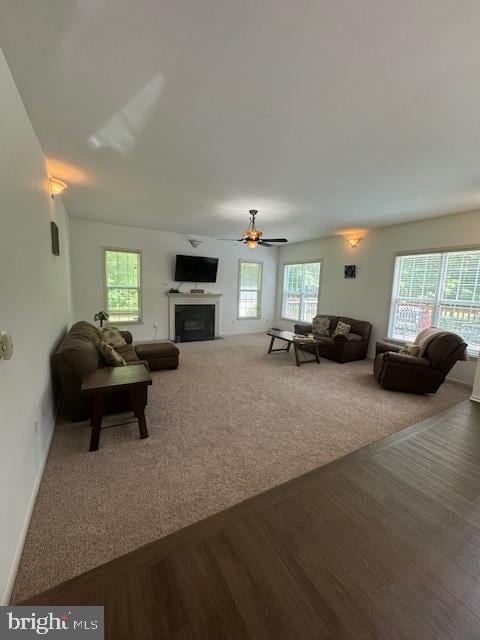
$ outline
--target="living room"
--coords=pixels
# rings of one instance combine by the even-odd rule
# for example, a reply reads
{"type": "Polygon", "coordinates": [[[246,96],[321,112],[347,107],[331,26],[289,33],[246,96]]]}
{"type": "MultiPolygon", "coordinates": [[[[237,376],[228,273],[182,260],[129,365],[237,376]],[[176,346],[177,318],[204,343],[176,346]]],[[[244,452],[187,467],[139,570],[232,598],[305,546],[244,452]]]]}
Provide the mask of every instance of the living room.
{"type": "Polygon", "coordinates": [[[236,638],[303,637],[422,638],[477,637],[479,625],[477,562],[480,442],[480,224],[476,132],[480,93],[477,88],[479,10],[470,3],[428,2],[424,5],[329,3],[165,3],[49,2],[51,6],[4,4],[0,23],[1,215],[0,403],[1,447],[0,582],[2,624],[14,604],[31,613],[41,606],[98,606],[106,638],[236,638]]]}

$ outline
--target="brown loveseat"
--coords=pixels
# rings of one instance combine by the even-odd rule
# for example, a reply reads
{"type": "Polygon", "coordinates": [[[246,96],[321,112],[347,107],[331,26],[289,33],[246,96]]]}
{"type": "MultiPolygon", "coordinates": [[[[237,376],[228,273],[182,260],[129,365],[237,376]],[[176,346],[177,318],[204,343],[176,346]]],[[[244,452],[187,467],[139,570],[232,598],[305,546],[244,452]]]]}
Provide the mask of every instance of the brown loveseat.
{"type": "Polygon", "coordinates": [[[376,343],[376,356],[374,364],[374,374],[376,379],[383,388],[391,390],[408,392],[421,394],[426,393],[435,393],[444,381],[448,373],[457,361],[468,359],[466,353],[467,345],[461,337],[451,332],[439,332],[426,345],[424,353],[418,356],[399,353],[405,344],[383,340],[376,343]]]}
{"type": "MultiPolygon", "coordinates": [[[[87,419],[89,412],[89,405],[85,398],[81,396],[80,388],[82,380],[85,375],[104,365],[101,360],[96,345],[99,338],[98,328],[87,322],[81,321],[73,325],[55,352],[53,360],[55,368],[61,383],[63,398],[63,405],[70,418],[75,421],[87,419]]],[[[162,369],[174,369],[178,367],[178,348],[171,342],[140,344],[133,346],[131,333],[127,331],[120,332],[128,344],[115,348],[129,365],[143,363],[151,370],[162,369]]],[[[106,398],[105,413],[114,413],[130,410],[130,400],[128,395],[120,391],[109,393],[106,398]]]]}
{"type": "MultiPolygon", "coordinates": [[[[367,354],[372,327],[371,323],[346,317],[341,317],[319,314],[316,317],[330,318],[330,324],[329,333],[333,333],[339,321],[351,326],[350,332],[344,335],[333,337],[327,336],[319,338],[320,342],[319,347],[319,355],[334,360],[340,363],[357,360],[364,359],[367,354]]],[[[312,332],[312,324],[302,323],[300,324],[295,324],[295,333],[300,334],[307,334],[312,332]]],[[[314,348],[309,345],[302,345],[302,349],[313,351],[314,348]]]]}

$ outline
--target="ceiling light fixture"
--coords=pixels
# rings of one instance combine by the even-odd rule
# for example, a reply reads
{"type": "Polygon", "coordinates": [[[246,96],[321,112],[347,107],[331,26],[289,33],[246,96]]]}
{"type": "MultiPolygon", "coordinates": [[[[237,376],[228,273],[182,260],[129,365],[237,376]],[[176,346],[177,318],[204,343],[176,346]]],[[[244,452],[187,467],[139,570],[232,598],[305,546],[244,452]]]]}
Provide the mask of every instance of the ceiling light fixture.
{"type": "Polygon", "coordinates": [[[53,198],[57,195],[61,194],[67,187],[67,184],[63,181],[57,178],[51,177],[49,178],[50,192],[52,198],[53,198]]]}
{"type": "Polygon", "coordinates": [[[351,248],[357,248],[362,239],[361,237],[348,237],[346,239],[351,248]]]}

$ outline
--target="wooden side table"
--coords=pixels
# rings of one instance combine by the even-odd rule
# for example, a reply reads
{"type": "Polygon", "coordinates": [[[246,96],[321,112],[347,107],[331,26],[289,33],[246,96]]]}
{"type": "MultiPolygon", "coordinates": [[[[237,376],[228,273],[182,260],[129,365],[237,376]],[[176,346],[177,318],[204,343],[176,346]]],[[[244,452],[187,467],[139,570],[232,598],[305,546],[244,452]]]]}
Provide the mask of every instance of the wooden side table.
{"type": "Polygon", "coordinates": [[[108,392],[123,390],[130,394],[133,410],[137,419],[141,439],[149,437],[144,412],[147,395],[147,387],[152,384],[150,373],[143,363],[135,365],[97,369],[83,379],[81,387],[81,395],[92,396],[92,410],[90,451],[98,451],[103,413],[104,397],[108,392]]]}

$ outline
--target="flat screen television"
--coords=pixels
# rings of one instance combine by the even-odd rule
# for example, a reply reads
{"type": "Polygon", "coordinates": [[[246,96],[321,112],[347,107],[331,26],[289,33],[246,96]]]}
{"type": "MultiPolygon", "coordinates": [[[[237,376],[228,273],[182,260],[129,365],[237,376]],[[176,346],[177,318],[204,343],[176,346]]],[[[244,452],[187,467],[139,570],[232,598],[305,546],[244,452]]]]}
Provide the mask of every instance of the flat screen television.
{"type": "Polygon", "coordinates": [[[175,282],[216,282],[217,269],[218,265],[218,258],[203,257],[183,255],[176,255],[175,282]]]}

